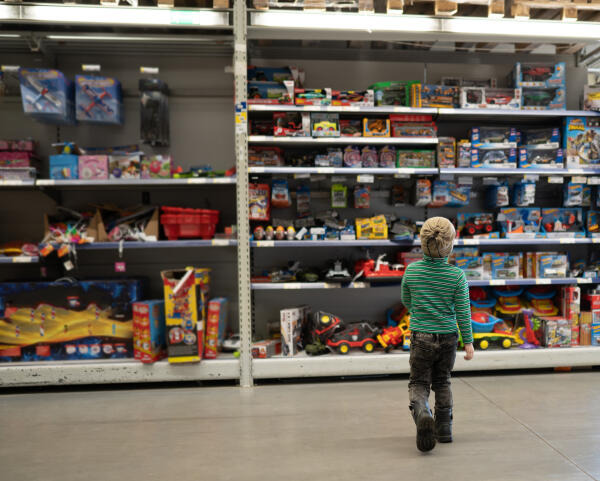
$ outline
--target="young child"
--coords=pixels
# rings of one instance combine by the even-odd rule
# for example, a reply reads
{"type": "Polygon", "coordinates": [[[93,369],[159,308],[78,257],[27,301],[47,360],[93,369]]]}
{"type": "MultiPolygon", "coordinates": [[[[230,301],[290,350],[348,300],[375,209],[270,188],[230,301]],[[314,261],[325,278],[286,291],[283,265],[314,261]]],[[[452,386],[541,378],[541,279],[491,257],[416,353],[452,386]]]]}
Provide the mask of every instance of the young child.
{"type": "Polygon", "coordinates": [[[450,384],[450,376],[455,361],[459,328],[465,347],[465,360],[471,360],[474,354],[471,324],[469,290],[464,271],[448,264],[448,257],[452,251],[456,234],[453,224],[444,217],[434,217],[427,220],[421,229],[420,236],[424,259],[408,265],[402,283],[402,301],[409,311],[411,335],[409,391],[410,408],[417,428],[416,444],[420,451],[431,451],[437,442],[452,442],[452,412],[453,402],[450,384]],[[428,402],[431,387],[435,393],[435,421],[432,415],[428,402]]]}

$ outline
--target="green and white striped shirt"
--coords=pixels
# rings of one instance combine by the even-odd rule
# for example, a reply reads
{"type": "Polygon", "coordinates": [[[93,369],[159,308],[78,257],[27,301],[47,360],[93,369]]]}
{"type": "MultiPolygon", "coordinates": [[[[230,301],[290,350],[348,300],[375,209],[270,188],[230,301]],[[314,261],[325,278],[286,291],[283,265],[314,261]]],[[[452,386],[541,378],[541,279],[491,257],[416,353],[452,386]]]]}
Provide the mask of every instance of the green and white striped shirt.
{"type": "Polygon", "coordinates": [[[435,258],[424,255],[424,260],[412,263],[406,269],[402,282],[401,295],[403,303],[410,312],[410,327],[411,331],[434,333],[448,333],[457,332],[457,325],[460,330],[464,343],[473,343],[468,282],[463,271],[447,263],[447,258],[435,258]]]}

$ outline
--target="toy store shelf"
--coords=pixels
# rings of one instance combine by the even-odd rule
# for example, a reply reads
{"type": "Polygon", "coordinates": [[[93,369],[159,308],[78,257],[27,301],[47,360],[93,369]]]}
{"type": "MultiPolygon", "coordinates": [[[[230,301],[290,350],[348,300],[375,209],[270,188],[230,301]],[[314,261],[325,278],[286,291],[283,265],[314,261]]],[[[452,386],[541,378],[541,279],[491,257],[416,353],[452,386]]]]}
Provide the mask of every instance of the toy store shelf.
{"type": "Polygon", "coordinates": [[[440,108],[438,112],[439,117],[463,118],[467,119],[476,118],[484,118],[488,119],[499,118],[510,118],[523,119],[530,118],[534,119],[563,117],[568,116],[598,116],[600,113],[593,111],[567,110],[537,110],[483,109],[470,109],[440,108]]]}
{"type": "Polygon", "coordinates": [[[39,261],[39,257],[35,256],[16,256],[12,257],[8,256],[0,256],[0,264],[37,264],[39,261]]]}
{"type": "Polygon", "coordinates": [[[537,176],[541,175],[558,176],[581,175],[600,175],[600,169],[580,169],[576,168],[566,169],[533,169],[511,168],[499,169],[487,168],[440,168],[439,171],[441,175],[497,176],[508,175],[523,175],[537,176]]]}
{"type": "Polygon", "coordinates": [[[419,145],[433,145],[438,144],[438,139],[430,137],[326,137],[317,138],[309,137],[284,137],[251,135],[248,138],[249,143],[272,144],[298,144],[302,145],[325,144],[342,144],[346,145],[355,144],[382,144],[419,145]]]}
{"type": "Polygon", "coordinates": [[[284,105],[248,105],[248,111],[263,112],[335,112],[345,114],[388,114],[392,113],[409,114],[421,114],[434,115],[438,114],[438,108],[416,108],[397,106],[379,106],[375,107],[355,106],[312,106],[308,105],[304,106],[284,105]]]}
{"type": "Polygon", "coordinates": [[[439,172],[437,168],[380,168],[346,168],[324,167],[270,167],[255,166],[247,168],[250,174],[258,174],[260,173],[271,174],[339,174],[358,175],[362,174],[383,175],[435,175],[439,172]]]}
{"type": "Polygon", "coordinates": [[[0,4],[0,22],[11,22],[24,24],[35,23],[64,25],[62,24],[81,25],[95,25],[145,27],[167,27],[174,28],[178,27],[199,28],[224,29],[230,30],[229,12],[213,10],[145,8],[131,8],[100,6],[93,6],[71,5],[0,4]]]}
{"type": "Polygon", "coordinates": [[[411,240],[400,241],[384,240],[328,240],[314,241],[308,240],[292,241],[282,240],[284,241],[265,240],[263,241],[251,241],[251,247],[325,247],[358,246],[371,246],[392,247],[394,246],[407,247],[415,245],[420,245],[411,240]]]}
{"type": "Polygon", "coordinates": [[[482,280],[468,280],[470,286],[517,286],[540,285],[554,285],[577,284],[593,284],[600,283],[600,278],[596,277],[597,278],[555,278],[551,279],[547,278],[535,278],[507,280],[502,279],[482,280]]]}
{"type": "MultiPolygon", "coordinates": [[[[353,352],[347,355],[327,355],[312,357],[302,353],[292,357],[274,357],[267,359],[253,359],[253,378],[260,379],[368,375],[395,374],[405,374],[410,372],[408,353],[370,354],[359,352],[353,352]]],[[[539,349],[527,350],[515,348],[508,350],[477,351],[474,360],[466,362],[459,351],[456,359],[454,371],[471,371],[517,369],[548,368],[566,366],[583,366],[600,365],[600,347],[573,347],[569,348],[539,349]]]]}
{"type": "Polygon", "coordinates": [[[119,180],[115,179],[109,180],[66,180],[40,179],[36,181],[36,185],[40,187],[94,187],[92,186],[111,188],[129,187],[164,186],[183,186],[223,184],[229,185],[233,185],[237,182],[235,177],[216,177],[214,178],[196,178],[174,179],[125,179],[119,180]]]}
{"type": "Polygon", "coordinates": [[[34,186],[36,181],[32,180],[0,180],[0,188],[29,188],[34,186]]]}
{"type": "Polygon", "coordinates": [[[319,289],[358,288],[369,288],[372,286],[368,283],[362,282],[346,283],[346,284],[331,282],[287,282],[283,283],[251,283],[251,290],[301,290],[319,289]]]}
{"type": "MultiPolygon", "coordinates": [[[[184,248],[207,247],[228,247],[237,245],[237,239],[217,239],[207,240],[195,239],[193,240],[159,241],[153,242],[129,241],[123,242],[123,249],[148,249],[171,248],[184,248]]],[[[120,242],[95,242],[76,246],[77,250],[119,250],[120,242]]]]}
{"type": "Polygon", "coordinates": [[[132,359],[76,361],[21,362],[9,363],[0,366],[0,387],[44,385],[102,384],[123,383],[214,380],[239,379],[239,360],[230,355],[223,354],[216,360],[204,360],[198,364],[171,365],[165,360],[150,364],[145,364],[132,359]]]}

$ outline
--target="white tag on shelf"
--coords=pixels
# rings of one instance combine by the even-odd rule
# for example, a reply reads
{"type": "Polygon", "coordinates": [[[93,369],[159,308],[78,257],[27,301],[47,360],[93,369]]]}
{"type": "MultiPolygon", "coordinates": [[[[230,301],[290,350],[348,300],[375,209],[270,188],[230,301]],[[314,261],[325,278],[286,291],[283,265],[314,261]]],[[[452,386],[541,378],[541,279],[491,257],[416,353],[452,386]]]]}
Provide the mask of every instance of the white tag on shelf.
{"type": "Polygon", "coordinates": [[[560,244],[575,244],[576,242],[575,238],[560,238],[559,241],[560,244]]]}
{"type": "Polygon", "coordinates": [[[591,284],[593,279],[591,278],[578,278],[577,281],[578,284],[591,284]]]}
{"type": "Polygon", "coordinates": [[[324,286],[322,286],[326,289],[330,289],[339,288],[342,286],[340,284],[334,283],[324,283],[324,286]]]}
{"type": "Polygon", "coordinates": [[[32,262],[32,258],[27,256],[16,256],[18,257],[13,257],[12,260],[13,263],[30,263],[32,262]]]}
{"type": "Polygon", "coordinates": [[[591,185],[600,185],[600,177],[589,177],[588,180],[588,184],[591,185]]]}
{"type": "Polygon", "coordinates": [[[343,175],[335,175],[331,177],[331,182],[334,183],[342,183],[346,181],[347,179],[347,177],[343,175]]]}
{"type": "Polygon", "coordinates": [[[82,64],[81,69],[82,71],[87,72],[100,72],[101,70],[101,65],[99,64],[82,64]]]}
{"type": "Polygon", "coordinates": [[[600,237],[596,237],[591,239],[592,241],[592,243],[600,243],[600,237]]]}
{"type": "Polygon", "coordinates": [[[308,173],[296,173],[295,175],[294,173],[294,178],[297,179],[310,179],[310,174],[308,173]]]}
{"type": "Polygon", "coordinates": [[[526,174],[523,176],[523,180],[526,181],[531,181],[536,182],[538,181],[540,177],[539,174],[526,174]]]}
{"type": "Polygon", "coordinates": [[[214,239],[211,241],[211,245],[214,246],[229,246],[230,244],[230,240],[228,239],[214,239]]]}
{"type": "Polygon", "coordinates": [[[259,166],[253,166],[249,167],[249,172],[252,173],[264,173],[265,171],[265,167],[259,166]]]}
{"type": "Polygon", "coordinates": [[[20,66],[16,65],[2,65],[0,68],[1,71],[4,72],[18,73],[20,69],[20,66]]]}
{"type": "Polygon", "coordinates": [[[284,289],[301,289],[302,287],[300,283],[285,283],[283,286],[284,289]]]}
{"type": "Polygon", "coordinates": [[[489,281],[489,285],[492,286],[502,286],[506,285],[506,280],[498,279],[493,279],[489,281]]]}
{"type": "Polygon", "coordinates": [[[274,245],[275,245],[273,240],[267,240],[263,241],[257,241],[256,246],[259,247],[274,247],[274,245]]]}
{"type": "Polygon", "coordinates": [[[499,182],[497,177],[484,177],[482,181],[483,183],[483,185],[498,185],[499,182]]]}
{"type": "Polygon", "coordinates": [[[548,178],[547,179],[549,184],[563,184],[564,182],[564,177],[560,176],[548,176],[548,178]]]}
{"type": "Polygon", "coordinates": [[[580,184],[587,184],[587,177],[583,176],[573,176],[571,180],[572,180],[573,183],[580,184]]]}
{"type": "Polygon", "coordinates": [[[445,181],[453,181],[454,177],[454,175],[453,174],[443,173],[444,174],[440,174],[440,180],[445,181]]]}
{"type": "Polygon", "coordinates": [[[145,74],[151,74],[155,75],[159,74],[159,69],[158,67],[154,67],[140,66],[140,73],[145,74]]]}
{"type": "Polygon", "coordinates": [[[374,183],[374,175],[370,174],[362,174],[357,176],[357,182],[362,183],[374,183]]]}
{"type": "Polygon", "coordinates": [[[535,281],[536,284],[539,285],[546,285],[551,284],[551,279],[539,278],[538,277],[535,281]]]}
{"type": "Polygon", "coordinates": [[[395,175],[394,173],[394,178],[399,179],[408,179],[411,177],[410,174],[406,173],[396,173],[395,175]]]}
{"type": "Polygon", "coordinates": [[[321,168],[318,168],[316,169],[318,174],[331,174],[335,173],[335,168],[331,167],[325,167],[321,168]]]}
{"type": "Polygon", "coordinates": [[[23,185],[24,182],[21,180],[16,179],[14,180],[4,180],[0,181],[0,185],[9,186],[18,186],[23,185]]]}
{"type": "Polygon", "coordinates": [[[458,179],[457,183],[460,185],[472,185],[473,183],[473,177],[471,176],[459,176],[458,179]]]}
{"type": "Polygon", "coordinates": [[[370,286],[365,282],[354,282],[348,285],[349,288],[367,288],[370,286]]]}
{"type": "Polygon", "coordinates": [[[463,245],[478,245],[480,244],[480,240],[475,238],[476,239],[463,239],[463,245]]]}

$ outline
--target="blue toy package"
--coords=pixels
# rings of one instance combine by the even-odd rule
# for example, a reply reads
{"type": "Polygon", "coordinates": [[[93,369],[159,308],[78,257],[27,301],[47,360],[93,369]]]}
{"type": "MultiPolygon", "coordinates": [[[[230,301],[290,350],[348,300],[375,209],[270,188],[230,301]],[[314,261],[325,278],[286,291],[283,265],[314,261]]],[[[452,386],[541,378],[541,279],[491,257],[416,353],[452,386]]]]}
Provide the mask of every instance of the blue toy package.
{"type": "Polygon", "coordinates": [[[497,217],[498,224],[504,237],[515,239],[532,239],[538,236],[541,226],[541,218],[542,216],[540,208],[502,208],[497,217]]]}
{"type": "Polygon", "coordinates": [[[584,201],[584,190],[588,191],[587,192],[587,206],[589,206],[591,192],[587,185],[578,183],[569,182],[564,184],[563,189],[564,196],[563,197],[563,205],[566,207],[581,206],[585,206],[586,204],[584,201]]]}
{"type": "Polygon", "coordinates": [[[524,88],[522,94],[522,110],[564,110],[566,107],[566,88],[524,88]]]}
{"type": "Polygon", "coordinates": [[[543,278],[564,278],[568,276],[569,264],[568,257],[565,255],[557,255],[549,254],[540,256],[539,261],[539,266],[538,277],[543,278]]]}
{"type": "Polygon", "coordinates": [[[486,208],[492,209],[501,207],[505,207],[509,205],[509,188],[508,183],[505,182],[500,184],[488,186],[486,190],[485,201],[486,208]]]}
{"type": "Polygon", "coordinates": [[[122,93],[120,82],[113,78],[97,76],[83,75],[75,75],[75,93],[76,115],[77,121],[87,123],[114,124],[119,125],[123,123],[122,93]]]}
{"type": "Polygon", "coordinates": [[[21,68],[19,72],[20,88],[24,113],[42,122],[58,124],[75,124],[74,95],[73,83],[63,75],[60,71],[52,69],[30,68],[21,68]]]}
{"type": "Polygon", "coordinates": [[[284,104],[294,104],[294,82],[292,81],[275,82],[253,81],[248,81],[248,91],[247,95],[249,104],[275,104],[279,105],[284,104]]]}
{"type": "Polygon", "coordinates": [[[589,237],[597,238],[600,237],[600,211],[590,210],[587,214],[587,220],[586,224],[587,232],[589,237]]]}
{"type": "Polygon", "coordinates": [[[465,275],[468,280],[484,280],[484,273],[483,258],[478,256],[474,257],[470,256],[468,257],[456,257],[455,261],[455,265],[463,271],[465,275]]]}
{"type": "Polygon", "coordinates": [[[512,203],[517,207],[527,207],[535,204],[536,184],[535,182],[528,181],[516,182],[512,187],[512,203]]]}
{"type": "Polygon", "coordinates": [[[516,128],[508,127],[489,127],[472,127],[470,133],[470,137],[472,148],[516,148],[518,140],[518,132],[516,128]]]}
{"type": "Polygon", "coordinates": [[[559,62],[553,65],[545,64],[533,64],[516,62],[514,72],[514,82],[515,87],[539,87],[544,88],[559,87],[566,88],[566,66],[565,62],[559,62]]]}
{"type": "Polygon", "coordinates": [[[600,164],[600,118],[588,117],[566,117],[564,122],[563,141],[563,147],[566,158],[566,168],[597,168],[600,164]]]}
{"type": "Polygon", "coordinates": [[[49,156],[49,173],[50,179],[64,180],[73,179],[78,179],[78,162],[79,156],[71,154],[58,154],[49,156]]]}
{"type": "Polygon", "coordinates": [[[494,215],[490,213],[465,213],[461,212],[457,214],[457,232],[460,238],[499,238],[499,232],[494,230],[494,215]]]}
{"type": "Polygon", "coordinates": [[[506,255],[493,253],[492,256],[491,271],[493,279],[516,279],[520,277],[519,256],[517,255],[506,255]]]}
{"type": "Polygon", "coordinates": [[[525,147],[542,147],[550,149],[554,148],[558,148],[561,146],[560,141],[560,132],[559,128],[548,127],[550,128],[542,128],[524,129],[520,131],[520,138],[519,145],[525,147]]]}
{"type": "Polygon", "coordinates": [[[471,185],[462,185],[452,182],[436,180],[433,184],[433,197],[429,207],[461,207],[469,205],[471,192],[471,185]]]}
{"type": "Polygon", "coordinates": [[[475,148],[471,150],[471,167],[476,168],[517,168],[517,148],[499,148],[483,149],[475,148]]]}
{"type": "Polygon", "coordinates": [[[565,237],[574,238],[585,237],[585,230],[583,222],[583,211],[579,206],[572,208],[546,208],[542,209],[542,230],[545,235],[550,238],[565,237]]]}
{"type": "Polygon", "coordinates": [[[519,168],[529,168],[533,169],[538,168],[549,168],[564,169],[564,159],[562,149],[550,149],[543,147],[535,146],[533,147],[525,147],[519,148],[518,154],[519,158],[519,168]]]}

